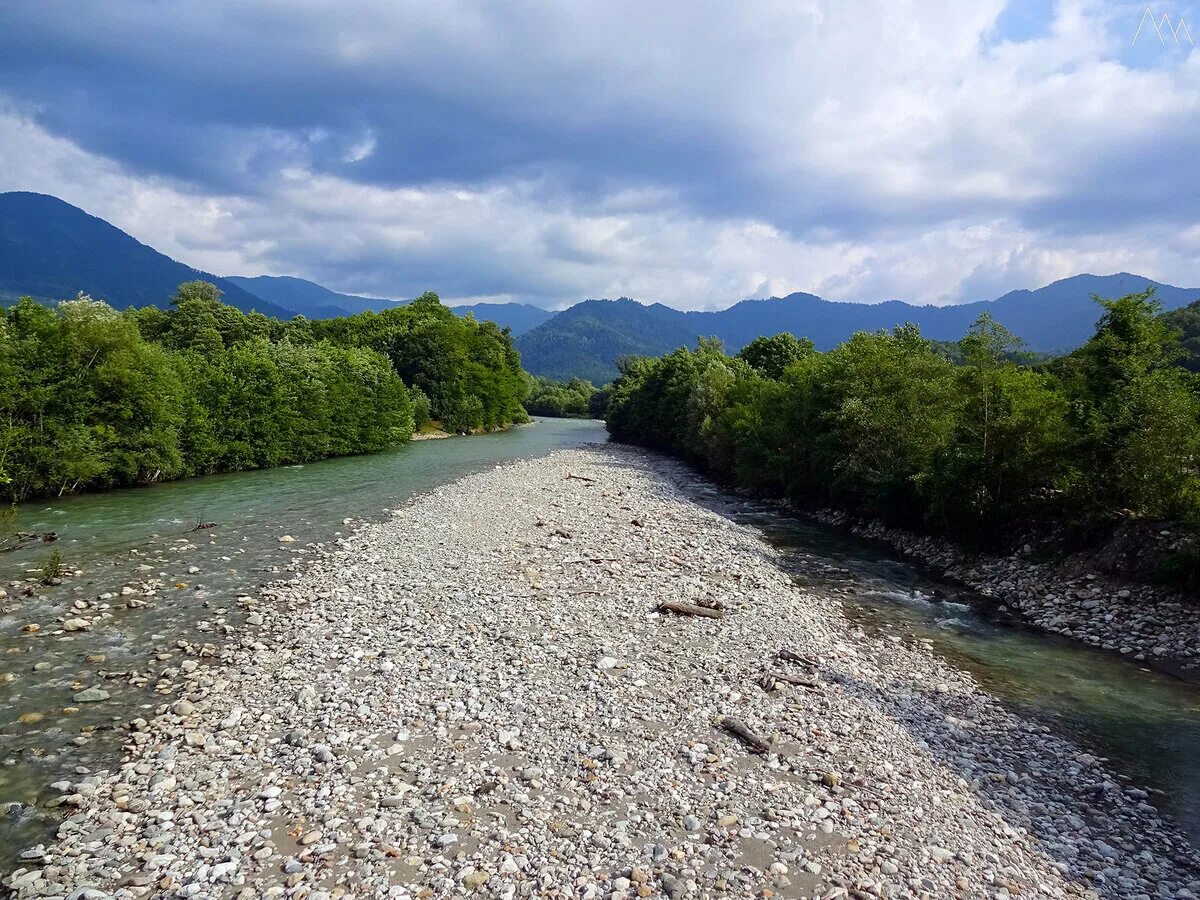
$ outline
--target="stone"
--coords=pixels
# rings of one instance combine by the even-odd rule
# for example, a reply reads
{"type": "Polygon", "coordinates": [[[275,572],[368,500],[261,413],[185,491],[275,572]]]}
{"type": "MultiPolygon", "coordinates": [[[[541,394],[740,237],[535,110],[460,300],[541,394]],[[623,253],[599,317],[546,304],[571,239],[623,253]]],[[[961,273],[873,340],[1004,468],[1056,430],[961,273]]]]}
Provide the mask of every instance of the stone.
{"type": "Polygon", "coordinates": [[[91,687],[75,694],[72,699],[76,702],[98,702],[110,699],[111,694],[107,691],[97,687],[91,687]]]}

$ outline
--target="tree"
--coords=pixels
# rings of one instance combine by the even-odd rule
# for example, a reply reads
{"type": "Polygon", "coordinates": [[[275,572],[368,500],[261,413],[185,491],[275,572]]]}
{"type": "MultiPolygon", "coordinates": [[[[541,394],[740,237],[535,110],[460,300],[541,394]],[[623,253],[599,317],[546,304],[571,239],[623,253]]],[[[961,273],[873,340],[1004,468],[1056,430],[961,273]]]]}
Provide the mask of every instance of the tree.
{"type": "Polygon", "coordinates": [[[777,380],[781,378],[788,367],[793,363],[815,352],[814,344],[808,339],[798,339],[790,333],[785,332],[770,337],[764,336],[756,338],[739,351],[738,356],[757,372],[765,377],[777,380]]]}

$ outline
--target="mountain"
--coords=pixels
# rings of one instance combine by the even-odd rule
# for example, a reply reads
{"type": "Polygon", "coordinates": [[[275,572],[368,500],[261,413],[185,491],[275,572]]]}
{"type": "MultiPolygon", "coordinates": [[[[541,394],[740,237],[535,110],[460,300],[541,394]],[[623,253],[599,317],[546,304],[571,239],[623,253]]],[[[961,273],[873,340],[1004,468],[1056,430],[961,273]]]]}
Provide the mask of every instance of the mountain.
{"type": "Polygon", "coordinates": [[[309,318],[328,318],[349,315],[369,310],[379,311],[400,305],[398,301],[364,297],[339,293],[307,280],[286,276],[264,276],[251,277],[241,276],[225,276],[226,280],[237,285],[253,295],[275,304],[292,310],[309,318]]]}
{"type": "Polygon", "coordinates": [[[292,318],[293,311],[266,301],[217,276],[191,268],[143,244],[116,227],[57,198],[29,192],[0,193],[0,303],[28,295],[44,300],[72,299],[81,291],[118,307],[139,306],[166,306],[181,282],[200,279],[213,283],[225,293],[222,300],[244,311],[254,310],[279,318],[292,318]]]}
{"type": "Polygon", "coordinates": [[[907,322],[918,324],[926,338],[956,342],[984,310],[1026,341],[1029,351],[1060,352],[1079,346],[1091,335],[1101,312],[1090,295],[1113,298],[1154,286],[1166,310],[1178,309],[1200,298],[1200,289],[1179,288],[1126,272],[1107,276],[1083,274],[1057,281],[1039,289],[1014,291],[993,300],[938,307],[914,305],[898,301],[870,304],[834,302],[804,292],[763,300],[747,300],[716,312],[682,312],[657,304],[647,306],[628,299],[586,301],[562,312],[517,340],[525,367],[532,373],[560,379],[578,375],[599,384],[616,376],[616,360],[622,355],[658,355],[682,346],[692,346],[699,336],[718,336],[732,353],[756,337],[786,331],[810,339],[822,350],[831,348],[857,331],[888,329],[907,322]]]}
{"type": "Polygon", "coordinates": [[[520,336],[555,316],[555,313],[532,305],[508,302],[506,303],[482,303],[450,307],[454,312],[460,315],[474,314],[475,319],[493,321],[501,327],[509,327],[514,336],[520,336]]]}
{"type": "MultiPolygon", "coordinates": [[[[289,308],[309,318],[328,318],[354,314],[366,311],[382,311],[408,302],[358,296],[336,292],[316,283],[299,278],[283,276],[226,276],[226,280],[267,301],[289,308]]],[[[481,303],[449,307],[458,315],[474,314],[477,319],[496,322],[500,327],[510,327],[514,335],[520,335],[550,318],[554,313],[531,305],[512,303],[481,303]]]]}
{"type": "Polygon", "coordinates": [[[687,314],[659,304],[647,306],[627,298],[616,300],[586,300],[565,310],[518,338],[516,343],[526,370],[562,381],[577,376],[599,385],[612,380],[616,373],[615,361],[623,356],[649,356],[664,353],[684,345],[693,345],[700,332],[691,324],[687,314]]]}

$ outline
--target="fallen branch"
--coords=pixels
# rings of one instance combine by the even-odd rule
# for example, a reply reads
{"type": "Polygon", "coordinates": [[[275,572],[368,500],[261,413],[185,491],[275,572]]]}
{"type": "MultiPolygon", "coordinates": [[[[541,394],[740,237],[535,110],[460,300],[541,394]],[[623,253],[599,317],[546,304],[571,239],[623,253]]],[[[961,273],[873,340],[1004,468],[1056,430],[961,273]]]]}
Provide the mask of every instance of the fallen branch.
{"type": "Polygon", "coordinates": [[[194,532],[213,528],[218,526],[216,522],[208,522],[200,521],[193,528],[189,529],[190,532],[194,532]]]}
{"type": "Polygon", "coordinates": [[[782,684],[787,684],[811,688],[819,687],[819,682],[813,679],[779,673],[768,673],[763,674],[758,683],[763,690],[769,692],[776,690],[782,684]]]}
{"type": "Polygon", "coordinates": [[[748,746],[754,753],[765,754],[771,752],[772,746],[768,740],[752,731],[745,723],[730,717],[722,716],[717,718],[717,724],[726,731],[736,737],[748,746]]]}
{"type": "Polygon", "coordinates": [[[778,658],[784,661],[798,663],[815,669],[820,668],[820,664],[816,661],[808,657],[803,656],[787,649],[782,649],[777,654],[778,658]]]}
{"type": "Polygon", "coordinates": [[[713,618],[723,618],[724,610],[678,601],[660,601],[657,608],[659,612],[668,612],[680,615],[713,618]]]}
{"type": "Polygon", "coordinates": [[[596,479],[590,477],[579,475],[574,473],[570,473],[566,476],[566,480],[578,480],[590,483],[594,483],[596,479]]]}

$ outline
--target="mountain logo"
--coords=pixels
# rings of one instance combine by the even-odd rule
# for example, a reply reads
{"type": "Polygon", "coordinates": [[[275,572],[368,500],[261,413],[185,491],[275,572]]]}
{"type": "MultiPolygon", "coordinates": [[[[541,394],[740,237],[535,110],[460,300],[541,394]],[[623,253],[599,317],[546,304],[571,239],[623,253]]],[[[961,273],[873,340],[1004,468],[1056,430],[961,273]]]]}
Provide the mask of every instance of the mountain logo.
{"type": "Polygon", "coordinates": [[[1144,29],[1148,35],[1151,28],[1164,46],[1167,44],[1164,32],[1171,35],[1177,46],[1183,47],[1182,34],[1189,46],[1194,46],[1194,41],[1185,20],[1181,16],[1177,23],[1173,23],[1169,13],[1163,13],[1161,17],[1156,17],[1152,8],[1147,6],[1131,43],[1136,44],[1144,29]],[[1145,28],[1148,19],[1150,28],[1145,28]]]}

